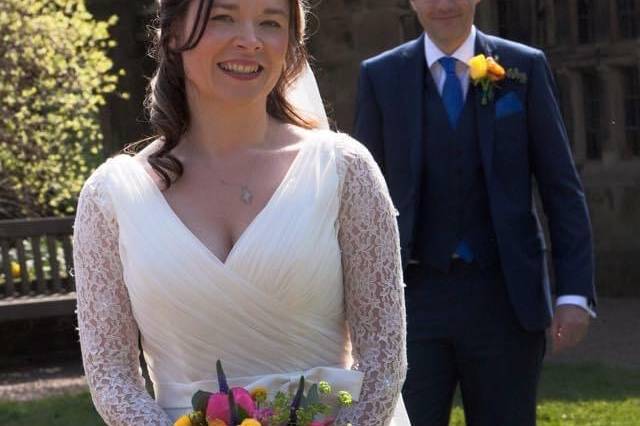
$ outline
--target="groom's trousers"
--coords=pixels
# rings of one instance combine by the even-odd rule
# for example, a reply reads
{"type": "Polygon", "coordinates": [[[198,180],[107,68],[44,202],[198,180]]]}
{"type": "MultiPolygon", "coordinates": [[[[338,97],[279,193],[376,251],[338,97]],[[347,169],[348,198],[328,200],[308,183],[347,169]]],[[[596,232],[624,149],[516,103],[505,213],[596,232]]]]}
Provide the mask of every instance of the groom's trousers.
{"type": "Polygon", "coordinates": [[[467,426],[535,426],[537,386],[545,350],[545,331],[532,332],[524,330],[520,325],[509,301],[499,264],[483,269],[475,263],[468,264],[456,259],[448,272],[442,272],[428,266],[410,265],[405,273],[408,332],[408,373],[403,392],[404,398],[412,424],[420,426],[448,426],[455,389],[460,386],[467,426]]]}

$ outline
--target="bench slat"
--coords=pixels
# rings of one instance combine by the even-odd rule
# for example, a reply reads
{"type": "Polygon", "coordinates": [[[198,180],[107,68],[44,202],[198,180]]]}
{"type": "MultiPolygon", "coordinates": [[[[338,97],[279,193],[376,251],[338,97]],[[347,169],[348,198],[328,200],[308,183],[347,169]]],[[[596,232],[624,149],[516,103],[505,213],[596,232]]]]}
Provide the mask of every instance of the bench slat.
{"type": "Polygon", "coordinates": [[[4,238],[0,241],[2,255],[3,269],[4,274],[5,278],[5,297],[12,297],[14,294],[14,283],[11,268],[11,259],[9,253],[10,246],[8,239],[4,238]]]}
{"type": "Polygon", "coordinates": [[[17,244],[18,262],[20,266],[21,270],[21,295],[28,295],[31,291],[30,287],[30,283],[27,266],[27,258],[23,239],[20,239],[16,242],[17,244]]]}
{"type": "Polygon", "coordinates": [[[45,281],[44,271],[43,268],[42,255],[40,247],[41,238],[39,236],[35,236],[31,238],[32,249],[34,260],[34,264],[36,275],[37,287],[36,292],[39,294],[47,294],[47,287],[45,281]]]}
{"type": "Polygon", "coordinates": [[[27,219],[5,220],[0,221],[0,239],[9,238],[26,238],[47,235],[70,235],[73,231],[73,217],[65,217],[61,218],[47,218],[27,219]]]}
{"type": "Polygon", "coordinates": [[[0,300],[0,321],[20,320],[34,318],[40,318],[74,314],[76,306],[76,293],[69,293],[64,295],[44,296],[21,298],[17,298],[10,300],[0,300]]]}
{"type": "Polygon", "coordinates": [[[57,245],[56,240],[53,236],[47,235],[46,239],[49,258],[51,277],[53,285],[53,293],[60,293],[62,289],[61,284],[60,276],[59,265],[57,257],[57,245]]]}

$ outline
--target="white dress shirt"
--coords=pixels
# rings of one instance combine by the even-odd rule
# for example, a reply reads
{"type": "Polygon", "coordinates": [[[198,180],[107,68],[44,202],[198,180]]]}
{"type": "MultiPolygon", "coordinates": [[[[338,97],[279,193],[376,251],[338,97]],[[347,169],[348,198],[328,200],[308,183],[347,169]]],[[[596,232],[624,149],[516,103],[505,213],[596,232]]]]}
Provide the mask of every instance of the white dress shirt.
{"type": "MultiPolygon", "coordinates": [[[[428,68],[439,92],[441,95],[446,79],[446,73],[441,64],[438,62],[440,58],[450,56],[457,59],[456,68],[456,72],[462,86],[463,94],[465,100],[469,89],[469,68],[468,64],[469,60],[475,56],[476,29],[473,25],[467,38],[457,50],[450,55],[445,54],[430,38],[425,32],[425,57],[428,68]]],[[[578,306],[586,310],[592,317],[596,317],[595,312],[590,308],[586,297],[578,295],[565,295],[558,297],[556,302],[556,306],[569,304],[578,306]]]]}

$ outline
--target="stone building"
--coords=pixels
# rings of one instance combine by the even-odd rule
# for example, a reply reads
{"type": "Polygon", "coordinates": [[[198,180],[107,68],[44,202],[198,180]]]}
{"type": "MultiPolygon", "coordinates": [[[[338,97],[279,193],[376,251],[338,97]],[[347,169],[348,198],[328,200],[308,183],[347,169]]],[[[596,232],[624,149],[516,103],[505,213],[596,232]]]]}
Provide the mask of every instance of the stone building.
{"type": "MultiPolygon", "coordinates": [[[[539,47],[547,54],[559,87],[559,95],[576,161],[586,187],[596,242],[597,278],[600,295],[640,295],[640,0],[483,0],[478,7],[476,23],[481,30],[539,47]]],[[[322,93],[335,126],[348,133],[352,127],[359,63],[364,59],[419,35],[421,30],[408,0],[314,0],[314,17],[310,25],[310,47],[322,93]]],[[[112,53],[117,65],[129,71],[121,87],[132,95],[129,102],[113,98],[103,119],[107,142],[106,151],[111,152],[126,143],[148,135],[141,106],[147,77],[153,66],[145,55],[146,28],[154,0],[139,1],[135,10],[127,0],[88,0],[89,6],[97,16],[103,17],[116,13],[121,20],[113,32],[120,46],[112,53]]]]}
{"type": "Polygon", "coordinates": [[[539,0],[533,1],[483,0],[484,25],[492,32],[542,48],[547,55],[558,83],[560,100],[576,161],[585,185],[595,235],[598,285],[601,293],[612,295],[640,295],[640,159],[640,0],[539,0]]]}

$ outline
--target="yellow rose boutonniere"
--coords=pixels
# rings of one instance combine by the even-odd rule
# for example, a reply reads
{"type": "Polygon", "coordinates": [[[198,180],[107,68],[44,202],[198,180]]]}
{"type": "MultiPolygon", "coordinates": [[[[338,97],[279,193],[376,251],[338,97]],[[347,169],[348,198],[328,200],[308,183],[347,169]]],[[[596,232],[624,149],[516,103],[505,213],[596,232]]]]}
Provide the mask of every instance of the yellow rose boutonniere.
{"type": "Polygon", "coordinates": [[[482,92],[481,104],[485,105],[494,98],[494,88],[498,82],[506,78],[517,80],[522,83],[526,83],[526,74],[519,72],[517,68],[506,70],[493,57],[480,54],[472,58],[468,64],[470,68],[470,77],[474,85],[480,85],[482,92]]]}

